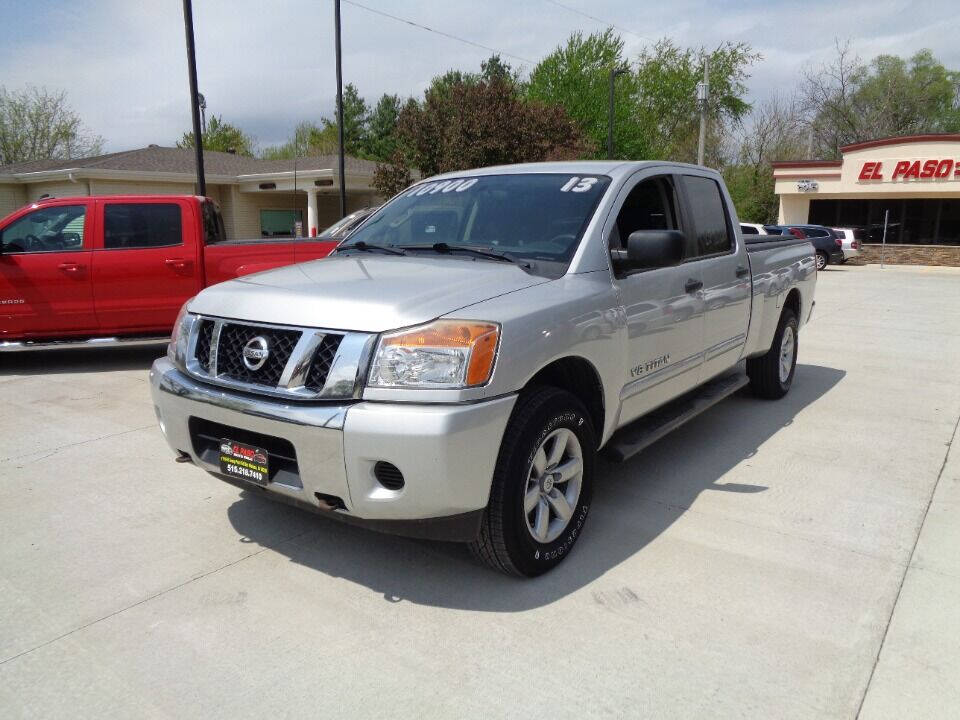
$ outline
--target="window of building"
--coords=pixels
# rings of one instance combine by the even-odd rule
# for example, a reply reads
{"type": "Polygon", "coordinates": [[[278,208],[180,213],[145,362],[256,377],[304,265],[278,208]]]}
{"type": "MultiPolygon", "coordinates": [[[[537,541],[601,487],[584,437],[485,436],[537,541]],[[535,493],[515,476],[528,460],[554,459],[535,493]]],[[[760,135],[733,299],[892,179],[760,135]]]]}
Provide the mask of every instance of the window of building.
{"type": "Polygon", "coordinates": [[[894,244],[937,244],[960,245],[960,198],[925,198],[924,199],[810,200],[809,223],[852,228],[860,232],[866,243],[882,243],[886,224],[886,242],[894,244]]]}
{"type": "Polygon", "coordinates": [[[131,249],[175,246],[182,244],[182,225],[180,205],[173,203],[107,203],[104,209],[104,249],[131,249]]]}
{"type": "Polygon", "coordinates": [[[0,240],[4,254],[74,251],[84,249],[85,205],[59,205],[37,209],[13,222],[3,230],[0,240]]]}
{"type": "Polygon", "coordinates": [[[267,209],[260,211],[260,220],[261,236],[266,237],[293,237],[295,233],[296,223],[300,222],[303,227],[303,214],[301,209],[267,209]]]}

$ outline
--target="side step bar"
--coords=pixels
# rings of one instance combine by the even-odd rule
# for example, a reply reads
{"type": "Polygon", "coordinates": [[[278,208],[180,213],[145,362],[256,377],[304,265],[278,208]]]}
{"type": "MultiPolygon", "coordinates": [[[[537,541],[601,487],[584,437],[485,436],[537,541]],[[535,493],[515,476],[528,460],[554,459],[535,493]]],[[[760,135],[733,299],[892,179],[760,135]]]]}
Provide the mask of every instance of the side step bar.
{"type": "Polygon", "coordinates": [[[617,462],[624,462],[658,440],[748,384],[749,380],[741,364],[735,371],[722,375],[710,381],[640,418],[615,433],[604,449],[604,454],[610,459],[617,462]]]}
{"type": "Polygon", "coordinates": [[[160,344],[169,342],[169,336],[161,337],[113,337],[91,338],[74,340],[68,339],[44,341],[22,341],[0,342],[0,353],[39,350],[60,350],[111,347],[141,347],[160,344]]]}

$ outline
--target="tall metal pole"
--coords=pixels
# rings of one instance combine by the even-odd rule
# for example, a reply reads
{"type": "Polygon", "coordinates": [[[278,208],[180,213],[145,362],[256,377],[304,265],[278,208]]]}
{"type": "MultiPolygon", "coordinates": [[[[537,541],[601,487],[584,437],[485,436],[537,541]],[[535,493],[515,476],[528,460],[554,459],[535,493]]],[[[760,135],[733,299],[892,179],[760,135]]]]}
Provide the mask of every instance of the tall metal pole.
{"type": "Polygon", "coordinates": [[[887,235],[889,216],[889,209],[886,209],[885,214],[883,234],[882,240],[881,253],[881,269],[885,268],[884,267],[885,253],[885,248],[887,235]]]}
{"type": "Polygon", "coordinates": [[[193,129],[195,149],[197,181],[199,196],[206,196],[206,192],[200,112],[197,85],[197,77],[192,10],[192,0],[183,0],[183,8],[188,64],[193,129]]]}
{"type": "Polygon", "coordinates": [[[709,55],[704,55],[704,76],[702,88],[698,94],[700,102],[700,121],[697,160],[698,165],[704,165],[704,155],[706,134],[707,116],[709,93],[709,55]]]}
{"type": "Polygon", "coordinates": [[[613,136],[614,122],[615,85],[616,69],[612,66],[610,70],[609,85],[608,125],[607,150],[607,159],[613,159],[613,146],[614,140],[613,136]]]}
{"type": "Polygon", "coordinates": [[[344,150],[344,126],[342,84],[341,24],[340,11],[340,0],[335,0],[334,4],[335,16],[335,42],[336,64],[337,96],[338,149],[339,190],[340,218],[346,217],[345,161],[344,150]]]}

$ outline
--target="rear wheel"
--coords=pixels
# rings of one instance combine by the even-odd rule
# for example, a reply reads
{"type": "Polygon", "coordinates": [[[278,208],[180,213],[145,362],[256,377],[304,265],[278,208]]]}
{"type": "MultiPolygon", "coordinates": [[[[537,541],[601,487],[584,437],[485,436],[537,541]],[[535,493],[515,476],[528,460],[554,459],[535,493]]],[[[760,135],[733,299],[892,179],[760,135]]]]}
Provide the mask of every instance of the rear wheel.
{"type": "Polygon", "coordinates": [[[761,357],[747,359],[747,371],[752,391],[759,397],[770,399],[779,399],[789,391],[794,376],[798,349],[798,321],[792,309],[784,308],[772,345],[768,352],[761,357]]]}
{"type": "Polygon", "coordinates": [[[591,499],[596,447],[595,434],[587,412],[578,399],[568,392],[554,388],[539,388],[521,396],[505,433],[494,475],[489,503],[484,516],[479,537],[470,545],[474,555],[491,567],[509,574],[535,576],[553,568],[569,553],[579,536],[587,516],[591,499]]]}
{"type": "Polygon", "coordinates": [[[819,251],[816,254],[816,268],[818,271],[823,269],[828,265],[829,261],[828,255],[825,252],[819,251]]]}

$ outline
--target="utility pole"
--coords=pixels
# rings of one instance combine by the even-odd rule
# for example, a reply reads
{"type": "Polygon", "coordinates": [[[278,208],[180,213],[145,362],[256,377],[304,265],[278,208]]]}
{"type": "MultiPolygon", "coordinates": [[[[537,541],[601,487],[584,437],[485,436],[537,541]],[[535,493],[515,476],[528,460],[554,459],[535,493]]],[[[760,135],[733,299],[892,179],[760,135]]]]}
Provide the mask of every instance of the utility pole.
{"type": "Polygon", "coordinates": [[[206,196],[206,191],[199,99],[197,87],[197,77],[192,10],[192,0],[183,0],[183,7],[190,90],[193,130],[195,147],[196,167],[198,192],[200,196],[206,196]]]}
{"type": "Polygon", "coordinates": [[[342,84],[342,65],[340,0],[334,0],[335,20],[335,43],[336,65],[337,97],[338,150],[339,192],[340,218],[346,217],[345,161],[344,150],[344,126],[342,84]]]}
{"type": "Polygon", "coordinates": [[[705,146],[709,93],[709,55],[704,55],[704,77],[702,83],[698,83],[697,92],[697,98],[700,104],[700,121],[697,160],[698,165],[704,165],[704,150],[705,146]]]}
{"type": "Polygon", "coordinates": [[[627,73],[628,69],[624,68],[616,69],[611,66],[609,80],[609,96],[608,119],[607,158],[612,160],[614,156],[614,139],[613,135],[614,125],[615,97],[615,78],[620,75],[627,73]]]}

